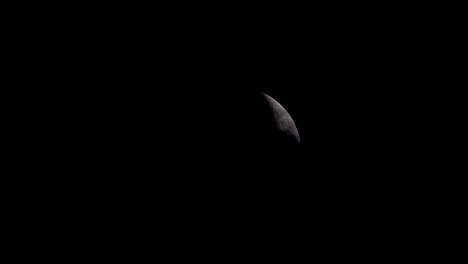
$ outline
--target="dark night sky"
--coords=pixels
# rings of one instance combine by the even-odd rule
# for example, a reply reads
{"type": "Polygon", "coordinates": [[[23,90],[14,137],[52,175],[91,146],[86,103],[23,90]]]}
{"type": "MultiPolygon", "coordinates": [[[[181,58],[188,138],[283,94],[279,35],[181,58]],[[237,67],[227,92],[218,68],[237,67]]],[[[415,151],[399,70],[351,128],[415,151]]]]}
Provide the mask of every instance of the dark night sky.
{"type": "MultiPolygon", "coordinates": [[[[117,23],[110,27],[98,27],[99,23],[90,23],[89,29],[81,30],[82,37],[70,28],[66,32],[73,32],[70,39],[60,44],[60,54],[67,54],[55,66],[66,72],[62,75],[65,83],[88,89],[92,95],[97,87],[104,90],[102,98],[106,98],[107,92],[118,93],[118,87],[122,87],[122,98],[128,97],[125,91],[138,87],[141,91],[131,90],[135,98],[143,98],[147,92],[142,92],[157,84],[157,89],[175,91],[213,89],[219,90],[240,89],[249,89],[266,92],[278,101],[290,112],[298,127],[303,143],[307,148],[321,151],[350,153],[359,146],[375,150],[374,143],[391,145],[399,140],[393,135],[402,135],[405,126],[410,124],[411,117],[405,117],[406,105],[417,94],[408,92],[408,88],[415,85],[416,77],[406,82],[408,74],[419,75],[411,65],[415,58],[399,64],[407,53],[401,52],[402,48],[394,38],[391,42],[383,23],[368,23],[362,19],[351,19],[352,15],[344,16],[343,7],[339,13],[334,7],[330,16],[318,9],[302,12],[271,12],[265,9],[246,17],[217,18],[201,20],[188,17],[182,20],[161,18],[149,21],[136,21],[119,20],[124,27],[117,23]],[[62,66],[62,61],[74,63],[74,71],[62,66]],[[394,125],[397,119],[402,120],[398,127],[394,125]]],[[[158,90],[151,95],[158,99],[158,90]]],[[[150,101],[152,97],[146,95],[145,100],[150,101]]]]}
{"type": "MultiPolygon", "coordinates": [[[[38,57],[34,70],[39,77],[21,76],[33,82],[31,86],[39,96],[29,95],[36,105],[26,115],[36,121],[27,126],[25,139],[41,142],[32,155],[45,158],[52,169],[24,165],[48,174],[37,179],[47,183],[49,172],[58,172],[57,182],[64,193],[73,193],[75,201],[87,196],[86,216],[96,219],[96,212],[109,215],[110,220],[94,226],[101,228],[123,215],[136,221],[154,219],[143,214],[156,213],[156,221],[169,216],[182,222],[174,229],[206,230],[198,225],[186,224],[198,219],[213,228],[212,223],[219,222],[223,230],[245,222],[255,231],[239,238],[256,241],[259,227],[266,226],[267,239],[282,233],[300,234],[300,239],[284,239],[280,241],[302,243],[303,238],[310,238],[336,252],[332,241],[338,241],[348,248],[349,238],[360,237],[365,229],[374,235],[367,241],[373,241],[378,229],[398,230],[395,221],[414,229],[412,223],[407,224],[408,215],[420,208],[426,197],[417,193],[422,188],[439,195],[438,189],[421,186],[429,177],[420,170],[431,168],[434,134],[440,127],[434,120],[440,106],[435,98],[427,95],[433,82],[426,62],[432,58],[418,42],[410,40],[424,22],[405,32],[394,26],[394,21],[402,19],[393,13],[386,20],[377,9],[362,17],[355,3],[352,11],[342,4],[332,3],[330,8],[294,6],[288,10],[283,2],[272,9],[270,3],[257,9],[242,6],[252,14],[237,12],[229,17],[218,9],[213,18],[179,4],[172,15],[164,9],[138,7],[132,16],[125,4],[123,12],[109,11],[108,6],[97,12],[95,20],[80,13],[68,24],[61,19],[52,20],[52,26],[39,27],[38,35],[25,42],[36,45],[38,57]],[[282,104],[295,120],[303,143],[300,148],[281,148],[267,140],[258,140],[271,126],[258,122],[262,112],[249,111],[237,90],[247,90],[251,93],[265,92],[282,104]],[[159,214],[160,205],[170,207],[169,213],[159,214]],[[225,101],[219,99],[233,92],[237,95],[225,101]],[[230,219],[234,224],[225,224],[223,219],[230,219]],[[391,223],[383,223],[380,219],[390,219],[391,223]],[[264,213],[266,218],[253,219],[264,213]],[[192,206],[193,213],[185,209],[192,206]]],[[[124,223],[118,227],[154,226],[155,220],[147,225],[124,223]]],[[[257,101],[248,98],[252,110],[257,101]]],[[[77,207],[65,204],[57,209],[77,207]]],[[[58,195],[53,200],[67,201],[58,195]]],[[[206,7],[205,13],[214,13],[206,7]]]]}

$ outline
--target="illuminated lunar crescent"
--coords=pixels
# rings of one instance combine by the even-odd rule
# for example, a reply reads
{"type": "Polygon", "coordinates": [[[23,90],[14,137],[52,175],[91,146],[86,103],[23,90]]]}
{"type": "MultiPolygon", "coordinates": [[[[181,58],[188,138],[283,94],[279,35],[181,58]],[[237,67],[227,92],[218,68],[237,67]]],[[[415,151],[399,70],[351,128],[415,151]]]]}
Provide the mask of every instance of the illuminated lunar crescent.
{"type": "Polygon", "coordinates": [[[290,115],[284,107],[274,99],[268,95],[263,93],[263,95],[267,101],[270,108],[272,112],[274,118],[274,122],[276,127],[280,132],[285,134],[294,138],[297,143],[300,143],[300,136],[294,121],[290,115]]]}

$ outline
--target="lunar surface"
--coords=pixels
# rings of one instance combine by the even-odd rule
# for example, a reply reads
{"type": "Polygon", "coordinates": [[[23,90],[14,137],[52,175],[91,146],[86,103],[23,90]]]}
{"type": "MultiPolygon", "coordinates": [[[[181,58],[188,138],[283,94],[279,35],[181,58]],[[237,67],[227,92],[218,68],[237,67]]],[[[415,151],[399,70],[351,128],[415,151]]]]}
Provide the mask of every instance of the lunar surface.
{"type": "Polygon", "coordinates": [[[293,137],[300,144],[300,136],[294,121],[290,115],[284,107],[278,102],[274,99],[268,95],[263,93],[263,95],[266,99],[274,117],[274,121],[276,126],[279,131],[285,134],[293,137]]]}

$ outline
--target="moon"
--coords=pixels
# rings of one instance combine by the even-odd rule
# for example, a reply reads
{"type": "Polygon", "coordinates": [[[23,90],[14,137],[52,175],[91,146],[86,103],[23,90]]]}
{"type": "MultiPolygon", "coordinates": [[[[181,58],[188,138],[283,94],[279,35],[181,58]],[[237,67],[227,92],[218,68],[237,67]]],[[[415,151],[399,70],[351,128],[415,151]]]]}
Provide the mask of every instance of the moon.
{"type": "Polygon", "coordinates": [[[262,93],[264,97],[267,101],[269,107],[273,115],[273,120],[277,129],[281,132],[295,139],[295,141],[299,144],[301,143],[300,136],[297,128],[294,121],[290,115],[284,107],[278,102],[274,99],[268,95],[264,93],[262,93]]]}

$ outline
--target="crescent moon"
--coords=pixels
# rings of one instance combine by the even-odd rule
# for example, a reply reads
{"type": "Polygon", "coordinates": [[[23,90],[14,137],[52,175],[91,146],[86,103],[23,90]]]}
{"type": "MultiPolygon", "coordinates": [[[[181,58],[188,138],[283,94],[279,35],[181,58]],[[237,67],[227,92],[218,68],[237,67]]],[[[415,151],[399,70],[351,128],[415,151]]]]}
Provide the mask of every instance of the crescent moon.
{"type": "Polygon", "coordinates": [[[301,143],[300,136],[298,130],[294,121],[290,115],[284,107],[277,101],[268,95],[264,93],[262,93],[267,101],[274,118],[275,126],[280,132],[292,137],[293,137],[298,144],[301,143]]]}

